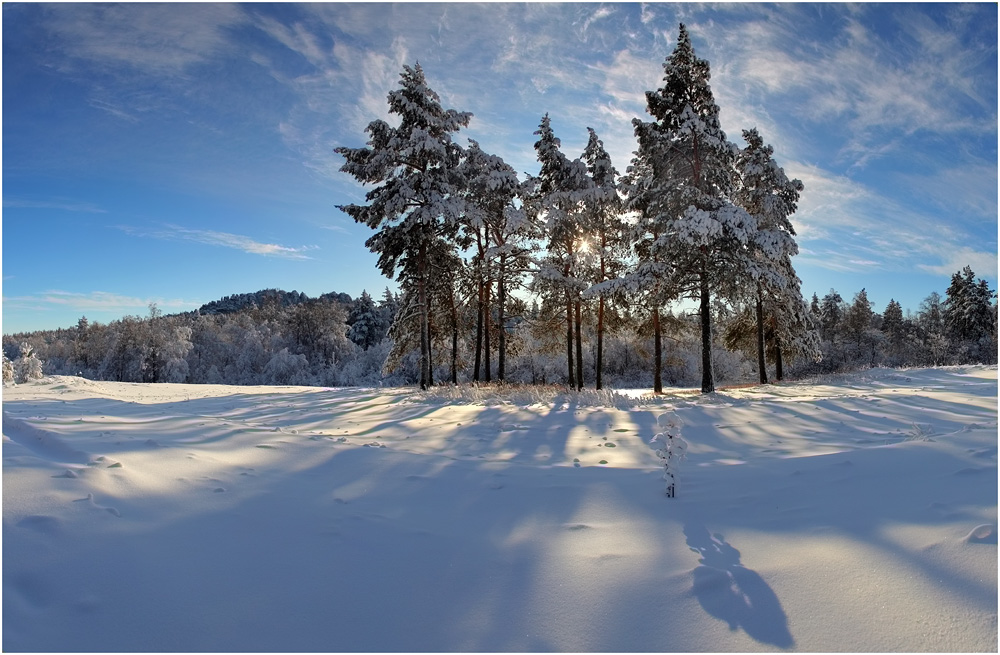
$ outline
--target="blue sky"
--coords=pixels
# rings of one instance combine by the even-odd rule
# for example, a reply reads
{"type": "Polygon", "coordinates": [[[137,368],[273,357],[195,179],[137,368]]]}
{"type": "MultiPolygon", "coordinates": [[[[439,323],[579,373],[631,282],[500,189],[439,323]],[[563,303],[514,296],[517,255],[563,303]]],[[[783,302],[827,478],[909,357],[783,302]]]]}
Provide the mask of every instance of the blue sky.
{"type": "Polygon", "coordinates": [[[688,26],[697,54],[711,62],[713,89],[729,139],[742,145],[741,130],[756,126],[787,173],[806,184],[795,221],[801,253],[794,261],[807,296],[834,288],[848,301],[864,286],[877,312],[894,298],[913,311],[932,290],[944,294],[951,274],[967,264],[997,287],[997,4],[378,4],[3,4],[3,333],[72,326],[81,315],[104,323],[127,314],[145,315],[151,301],[167,313],[189,310],[226,295],[276,287],[316,296],[329,291],[378,294],[387,284],[363,243],[371,234],[334,206],[363,200],[364,190],[342,172],[333,147],[363,145],[368,121],[387,117],[386,93],[397,86],[402,65],[418,61],[446,106],[476,115],[464,133],[523,172],[537,173],[532,134],[546,111],[569,156],[581,155],[590,125],[599,133],[620,172],[627,168],[634,146],[631,118],[645,115],[644,91],[657,88],[680,21],[688,26]]]}

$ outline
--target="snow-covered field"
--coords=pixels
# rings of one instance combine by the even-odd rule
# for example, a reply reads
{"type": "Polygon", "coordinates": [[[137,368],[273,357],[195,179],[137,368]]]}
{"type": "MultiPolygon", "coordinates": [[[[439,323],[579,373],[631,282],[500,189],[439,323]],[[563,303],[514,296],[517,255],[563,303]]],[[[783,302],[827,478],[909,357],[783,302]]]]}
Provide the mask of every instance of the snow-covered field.
{"type": "Polygon", "coordinates": [[[997,370],[991,366],[865,373],[801,384],[622,400],[602,408],[592,392],[579,397],[513,393],[505,405],[486,393],[472,398],[394,390],[122,384],[60,376],[3,390],[3,651],[27,651],[991,651],[997,651],[997,370]],[[668,499],[651,445],[659,415],[673,410],[689,447],[677,498],[668,499]]]}

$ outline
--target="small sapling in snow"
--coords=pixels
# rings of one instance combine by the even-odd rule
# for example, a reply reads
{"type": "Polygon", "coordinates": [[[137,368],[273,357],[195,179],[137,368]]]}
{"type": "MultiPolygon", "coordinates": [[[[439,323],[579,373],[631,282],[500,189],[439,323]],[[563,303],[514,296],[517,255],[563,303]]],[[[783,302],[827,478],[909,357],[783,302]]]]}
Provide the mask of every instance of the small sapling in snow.
{"type": "Polygon", "coordinates": [[[663,462],[664,470],[663,478],[666,482],[666,495],[671,498],[676,496],[678,477],[678,465],[686,456],[687,444],[681,437],[681,422],[673,412],[658,416],[658,423],[662,431],[654,436],[650,443],[657,447],[656,454],[663,462]]]}

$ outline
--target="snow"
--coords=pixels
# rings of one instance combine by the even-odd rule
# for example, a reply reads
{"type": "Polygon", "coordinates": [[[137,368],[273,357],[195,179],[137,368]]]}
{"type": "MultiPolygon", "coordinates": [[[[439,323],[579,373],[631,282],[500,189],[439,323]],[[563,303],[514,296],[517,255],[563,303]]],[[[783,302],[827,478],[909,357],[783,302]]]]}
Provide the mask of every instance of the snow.
{"type": "Polygon", "coordinates": [[[574,396],[556,390],[474,397],[405,390],[111,383],[56,376],[3,390],[3,650],[8,651],[863,651],[997,651],[997,367],[965,367],[897,371],[881,370],[793,384],[652,397],[634,394],[574,396]],[[661,415],[670,414],[688,447],[675,498],[665,498],[661,464],[651,443],[661,415]]]}

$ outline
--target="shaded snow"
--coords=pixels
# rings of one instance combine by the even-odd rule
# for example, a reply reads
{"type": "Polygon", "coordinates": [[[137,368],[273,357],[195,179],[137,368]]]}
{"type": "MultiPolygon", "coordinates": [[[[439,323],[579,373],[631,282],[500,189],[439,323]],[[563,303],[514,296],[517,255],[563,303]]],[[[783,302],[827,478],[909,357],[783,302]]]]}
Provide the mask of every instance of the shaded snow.
{"type": "Polygon", "coordinates": [[[804,383],[658,398],[615,396],[608,408],[537,393],[511,405],[386,390],[119,384],[58,377],[3,390],[3,649],[57,651],[634,651],[997,651],[997,373],[990,367],[871,372],[804,383]],[[660,415],[673,411],[688,447],[676,499],[664,498],[661,465],[650,444],[660,415]]]}

